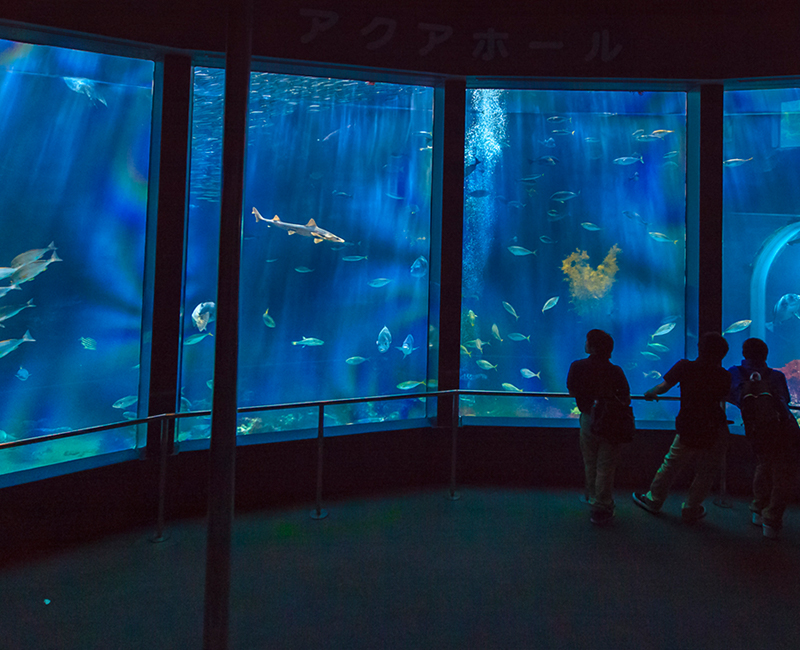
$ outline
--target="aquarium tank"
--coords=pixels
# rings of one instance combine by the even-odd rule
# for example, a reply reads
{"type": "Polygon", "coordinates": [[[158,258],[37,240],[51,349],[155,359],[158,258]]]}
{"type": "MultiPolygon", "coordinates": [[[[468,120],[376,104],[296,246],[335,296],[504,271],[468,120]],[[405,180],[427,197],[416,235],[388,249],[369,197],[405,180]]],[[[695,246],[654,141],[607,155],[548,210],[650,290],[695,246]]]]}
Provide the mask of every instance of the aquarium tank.
{"type": "MultiPolygon", "coordinates": [[[[723,188],[723,319],[726,337],[732,347],[724,363],[729,366],[741,363],[741,343],[751,336],[763,339],[769,346],[768,364],[786,374],[793,403],[800,405],[800,245],[800,187],[796,181],[796,171],[800,165],[800,88],[762,88],[758,89],[726,91],[724,95],[723,188]]],[[[729,417],[737,422],[742,422],[737,408],[729,407],[729,417]]]]}
{"type": "MultiPolygon", "coordinates": [[[[433,87],[253,71],[250,82],[240,281],[238,407],[247,407],[396,394],[420,395],[436,384],[428,366],[438,324],[429,318],[433,136],[433,87]]],[[[205,410],[212,405],[220,209],[224,70],[199,66],[194,69],[191,158],[180,393],[182,410],[205,410]]],[[[325,407],[325,426],[410,420],[428,416],[426,400],[417,396],[395,401],[360,403],[325,407]]],[[[318,427],[318,409],[305,407],[239,414],[238,435],[266,434],[281,439],[318,427]]],[[[178,441],[207,440],[211,429],[208,417],[181,420],[178,441]]]]}
{"type": "MultiPolygon", "coordinates": [[[[147,209],[154,69],[152,61],[4,40],[0,40],[0,139],[3,149],[0,178],[0,217],[4,234],[0,243],[0,381],[0,443],[27,439],[135,418],[145,410],[139,402],[145,236],[147,209]]],[[[136,427],[129,426],[94,434],[4,449],[0,453],[0,475],[133,449],[142,442],[136,427]]]]}
{"type": "MultiPolygon", "coordinates": [[[[686,201],[686,137],[687,97],[685,92],[544,90],[477,88],[467,90],[465,157],[463,272],[460,385],[464,389],[507,391],[509,396],[463,396],[459,411],[464,417],[533,418],[536,424],[563,423],[566,418],[578,418],[573,399],[549,397],[513,397],[518,392],[566,393],[566,376],[571,362],[584,356],[585,332],[596,327],[608,331],[616,341],[612,361],[623,367],[634,395],[659,383],[662,374],[685,355],[686,201]]],[[[676,404],[635,402],[634,407],[639,421],[673,421],[676,404]]]]}

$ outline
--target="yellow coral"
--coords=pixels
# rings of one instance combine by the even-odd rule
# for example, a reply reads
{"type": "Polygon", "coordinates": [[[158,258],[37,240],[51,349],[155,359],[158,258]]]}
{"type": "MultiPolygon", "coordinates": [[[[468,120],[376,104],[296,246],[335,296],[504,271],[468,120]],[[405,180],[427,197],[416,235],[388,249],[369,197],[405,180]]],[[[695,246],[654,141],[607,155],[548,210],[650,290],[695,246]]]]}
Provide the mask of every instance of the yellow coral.
{"type": "Polygon", "coordinates": [[[622,251],[616,243],[609,251],[602,263],[595,270],[586,261],[589,257],[588,252],[578,249],[562,261],[562,270],[566,276],[565,281],[569,281],[572,300],[580,311],[580,303],[591,300],[600,300],[606,296],[614,282],[615,276],[618,270],[617,255],[622,251]]]}

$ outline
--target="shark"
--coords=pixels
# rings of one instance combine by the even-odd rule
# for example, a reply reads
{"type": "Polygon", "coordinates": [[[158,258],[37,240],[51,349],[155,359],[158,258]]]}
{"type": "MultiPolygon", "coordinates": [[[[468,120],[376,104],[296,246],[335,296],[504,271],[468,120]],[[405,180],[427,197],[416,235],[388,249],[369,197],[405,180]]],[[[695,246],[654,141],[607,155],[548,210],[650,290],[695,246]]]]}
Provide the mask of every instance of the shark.
{"type": "Polygon", "coordinates": [[[263,217],[254,206],[252,212],[255,216],[256,222],[263,221],[269,225],[277,227],[287,231],[288,235],[298,234],[302,236],[313,238],[315,244],[325,241],[340,243],[344,243],[345,240],[332,233],[317,226],[313,218],[305,225],[288,223],[283,221],[276,215],[271,220],[263,217]]]}

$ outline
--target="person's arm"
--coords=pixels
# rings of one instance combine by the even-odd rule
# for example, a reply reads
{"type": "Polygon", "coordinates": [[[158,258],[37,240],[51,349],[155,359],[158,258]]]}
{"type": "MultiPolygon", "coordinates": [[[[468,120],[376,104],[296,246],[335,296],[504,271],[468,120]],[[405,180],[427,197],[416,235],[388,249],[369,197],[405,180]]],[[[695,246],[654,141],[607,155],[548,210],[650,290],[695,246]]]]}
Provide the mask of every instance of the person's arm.
{"type": "Polygon", "coordinates": [[[662,381],[661,383],[645,392],[643,396],[645,400],[650,401],[655,400],[657,396],[666,392],[673,386],[665,381],[662,381]]]}

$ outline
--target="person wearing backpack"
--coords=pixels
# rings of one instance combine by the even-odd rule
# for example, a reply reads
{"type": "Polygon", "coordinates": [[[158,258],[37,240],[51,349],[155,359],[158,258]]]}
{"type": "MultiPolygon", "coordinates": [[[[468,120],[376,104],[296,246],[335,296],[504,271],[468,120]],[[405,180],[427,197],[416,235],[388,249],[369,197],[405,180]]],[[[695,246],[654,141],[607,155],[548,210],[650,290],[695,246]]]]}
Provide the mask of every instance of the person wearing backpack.
{"type": "Polygon", "coordinates": [[[672,484],[684,465],[691,461],[697,461],[695,475],[681,509],[683,522],[694,523],[707,514],[703,502],[710,491],[726,450],[728,432],[726,415],[722,405],[729,393],[732,377],[721,365],[729,349],[727,341],[718,332],[706,332],[698,340],[698,356],[696,360],[680,359],[663,377],[663,382],[643,393],[645,400],[651,400],[680,383],[680,408],[675,422],[676,436],[647,492],[631,494],[634,503],[651,513],[658,514],[669,493],[672,484]]]}
{"type": "Polygon", "coordinates": [[[785,509],[791,498],[797,471],[797,452],[800,435],[800,428],[788,407],[791,398],[784,373],[767,367],[768,345],[760,338],[748,338],[742,345],[743,362],[739,365],[731,367],[732,385],[728,401],[740,408],[746,435],[756,456],[757,462],[753,483],[753,499],[750,505],[753,525],[762,526],[763,536],[772,539],[777,539],[782,526],[785,509]]]}
{"type": "Polygon", "coordinates": [[[580,414],[580,446],[584,462],[586,498],[590,506],[590,522],[601,526],[610,524],[613,520],[614,512],[613,487],[615,472],[621,453],[621,446],[626,440],[620,439],[614,425],[611,431],[601,431],[592,426],[597,404],[604,400],[614,400],[624,409],[630,406],[630,388],[623,369],[609,362],[615,343],[610,334],[600,329],[593,329],[587,332],[584,349],[589,358],[576,360],[570,366],[567,378],[567,390],[575,398],[580,414]]]}

